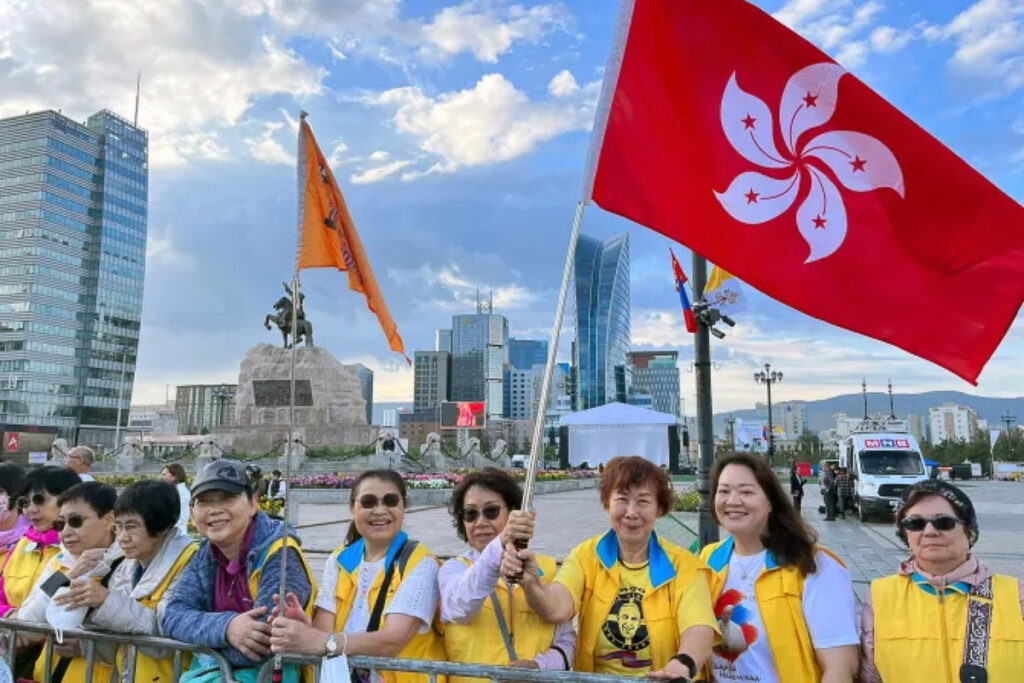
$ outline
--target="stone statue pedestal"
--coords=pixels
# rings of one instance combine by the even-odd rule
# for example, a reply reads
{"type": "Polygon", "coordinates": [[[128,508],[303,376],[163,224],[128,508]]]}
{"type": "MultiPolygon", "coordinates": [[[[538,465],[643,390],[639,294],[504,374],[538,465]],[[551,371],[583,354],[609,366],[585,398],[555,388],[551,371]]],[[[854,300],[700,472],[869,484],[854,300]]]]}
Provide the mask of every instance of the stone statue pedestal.
{"type": "MultiPolygon", "coordinates": [[[[295,401],[292,436],[302,442],[302,456],[293,462],[293,468],[301,463],[306,447],[370,445],[377,439],[377,430],[366,423],[366,403],[362,397],[361,384],[355,367],[342,364],[325,348],[300,346],[295,351],[295,401]]],[[[284,458],[288,439],[291,385],[291,350],[267,344],[260,344],[249,350],[241,363],[237,385],[235,425],[218,430],[218,441],[224,451],[240,451],[251,455],[274,454],[284,458]]]]}
{"type": "Polygon", "coordinates": [[[144,453],[136,444],[127,444],[122,449],[114,461],[115,472],[119,474],[128,474],[133,473],[141,466],[144,461],[144,453]]]}
{"type": "Polygon", "coordinates": [[[294,438],[291,449],[284,448],[285,453],[278,458],[278,468],[284,471],[289,467],[293,473],[297,473],[306,461],[306,448],[305,444],[294,438]]]}

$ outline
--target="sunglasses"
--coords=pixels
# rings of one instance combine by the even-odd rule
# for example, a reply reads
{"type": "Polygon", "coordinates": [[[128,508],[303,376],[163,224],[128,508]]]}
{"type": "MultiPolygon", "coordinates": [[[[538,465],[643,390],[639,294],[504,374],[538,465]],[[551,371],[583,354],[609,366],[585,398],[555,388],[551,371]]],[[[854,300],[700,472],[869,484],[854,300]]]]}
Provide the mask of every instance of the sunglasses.
{"type": "Polygon", "coordinates": [[[22,496],[17,499],[17,507],[21,510],[27,509],[30,505],[43,506],[47,503],[46,495],[42,493],[36,493],[31,496],[22,496]]]}
{"type": "Polygon", "coordinates": [[[58,518],[53,521],[52,526],[58,533],[62,532],[66,526],[74,529],[78,529],[82,527],[87,518],[84,517],[78,514],[70,514],[66,519],[58,518]]]}
{"type": "Polygon", "coordinates": [[[463,511],[462,516],[463,522],[467,524],[475,523],[481,515],[486,519],[490,521],[496,520],[500,515],[502,511],[502,506],[495,504],[484,506],[481,511],[476,508],[468,508],[463,511]]]}
{"type": "Polygon", "coordinates": [[[358,500],[360,507],[367,509],[372,509],[382,504],[387,508],[396,508],[401,504],[402,500],[400,495],[396,493],[389,493],[379,497],[374,494],[367,494],[360,496],[358,500]]]}
{"type": "Polygon", "coordinates": [[[908,531],[917,532],[923,531],[930,522],[937,531],[951,531],[959,524],[965,523],[958,518],[948,515],[940,515],[930,518],[915,515],[907,517],[901,520],[900,524],[902,528],[908,531]]]}

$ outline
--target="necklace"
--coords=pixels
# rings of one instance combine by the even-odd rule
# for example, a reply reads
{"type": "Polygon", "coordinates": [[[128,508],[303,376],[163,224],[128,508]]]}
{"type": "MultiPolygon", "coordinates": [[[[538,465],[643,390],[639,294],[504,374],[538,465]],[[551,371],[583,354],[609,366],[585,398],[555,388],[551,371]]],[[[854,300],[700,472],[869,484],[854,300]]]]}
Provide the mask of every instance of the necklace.
{"type": "Polygon", "coordinates": [[[626,562],[620,552],[618,556],[618,560],[626,569],[633,570],[642,569],[648,566],[650,561],[649,558],[640,564],[630,564],[626,562]]]}
{"type": "Polygon", "coordinates": [[[743,581],[746,581],[755,567],[759,566],[762,560],[762,553],[758,553],[754,555],[746,558],[746,562],[740,555],[735,555],[735,560],[737,568],[743,581]]]}

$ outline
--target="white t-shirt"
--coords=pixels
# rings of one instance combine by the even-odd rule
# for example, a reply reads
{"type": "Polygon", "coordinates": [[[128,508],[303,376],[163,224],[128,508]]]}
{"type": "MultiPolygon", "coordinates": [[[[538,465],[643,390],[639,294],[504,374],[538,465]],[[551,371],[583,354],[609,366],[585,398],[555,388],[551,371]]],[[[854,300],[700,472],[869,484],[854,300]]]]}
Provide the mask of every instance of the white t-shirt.
{"type": "Polygon", "coordinates": [[[81,482],[88,482],[95,481],[94,477],[88,473],[79,473],[78,475],[81,482]]]}
{"type": "MultiPolygon", "coordinates": [[[[719,683],[779,683],[779,677],[756,599],[754,583],[764,569],[766,552],[762,551],[758,555],[743,557],[734,552],[730,560],[726,583],[715,609],[719,617],[726,606],[733,605],[731,619],[723,628],[723,643],[715,647],[712,657],[713,680],[719,683]]],[[[806,577],[802,602],[803,613],[814,648],[819,649],[858,644],[855,601],[849,571],[825,553],[819,551],[815,556],[817,572],[806,577]]]]}
{"type": "Polygon", "coordinates": [[[187,534],[187,529],[190,518],[190,509],[191,495],[188,487],[185,483],[181,482],[176,485],[179,498],[180,507],[179,512],[179,519],[176,525],[182,532],[187,534]]]}

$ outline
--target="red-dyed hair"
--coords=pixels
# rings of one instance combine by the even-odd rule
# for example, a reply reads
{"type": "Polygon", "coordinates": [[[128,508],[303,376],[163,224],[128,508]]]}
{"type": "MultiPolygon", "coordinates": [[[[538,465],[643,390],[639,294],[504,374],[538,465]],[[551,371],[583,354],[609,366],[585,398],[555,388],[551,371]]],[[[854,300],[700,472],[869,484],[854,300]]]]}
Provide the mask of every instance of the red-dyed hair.
{"type": "Polygon", "coordinates": [[[608,462],[603,472],[600,490],[600,499],[604,508],[608,509],[612,493],[627,491],[635,487],[648,487],[655,492],[660,515],[664,515],[672,509],[673,501],[672,487],[666,472],[656,465],[640,456],[617,456],[608,462]]]}

